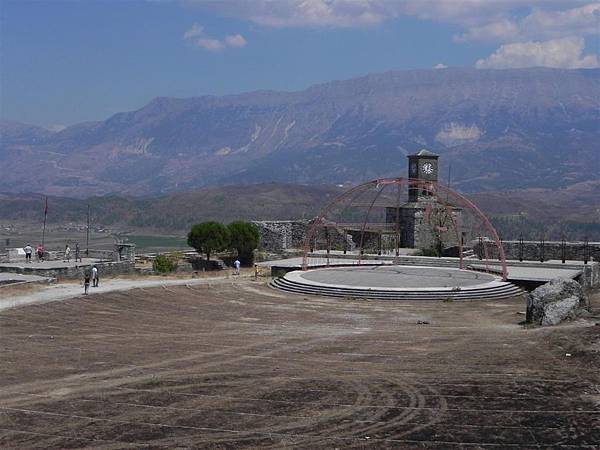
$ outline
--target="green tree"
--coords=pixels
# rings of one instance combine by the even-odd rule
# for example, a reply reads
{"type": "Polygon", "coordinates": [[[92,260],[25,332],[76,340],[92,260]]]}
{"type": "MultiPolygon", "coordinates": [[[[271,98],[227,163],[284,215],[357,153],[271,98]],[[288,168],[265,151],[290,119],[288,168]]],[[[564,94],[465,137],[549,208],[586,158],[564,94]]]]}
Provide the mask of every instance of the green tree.
{"type": "Polygon", "coordinates": [[[216,251],[222,251],[229,247],[230,233],[227,227],[220,223],[211,221],[200,223],[192,226],[191,230],[188,234],[188,245],[194,248],[199,253],[205,253],[207,257],[207,260],[210,260],[210,254],[216,251]]]}
{"type": "Polygon", "coordinates": [[[230,233],[230,243],[229,247],[236,250],[241,263],[245,265],[249,265],[253,263],[254,257],[253,251],[258,247],[259,239],[259,232],[256,226],[250,222],[240,221],[235,221],[227,225],[230,233]]]}

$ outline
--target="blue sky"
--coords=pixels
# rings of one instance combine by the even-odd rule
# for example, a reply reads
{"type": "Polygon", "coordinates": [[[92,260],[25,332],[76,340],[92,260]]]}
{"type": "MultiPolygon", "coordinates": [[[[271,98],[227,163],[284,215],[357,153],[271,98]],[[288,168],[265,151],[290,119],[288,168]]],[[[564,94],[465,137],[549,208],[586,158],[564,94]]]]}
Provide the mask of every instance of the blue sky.
{"type": "Polygon", "coordinates": [[[299,90],[315,83],[384,71],[432,67],[436,66],[498,68],[538,65],[563,68],[598,67],[598,42],[600,30],[600,3],[583,1],[459,0],[202,0],[170,1],[26,1],[0,0],[0,118],[45,126],[68,125],[83,121],[105,119],[116,112],[137,109],[158,95],[182,97],[234,93],[260,89],[299,90]]]}

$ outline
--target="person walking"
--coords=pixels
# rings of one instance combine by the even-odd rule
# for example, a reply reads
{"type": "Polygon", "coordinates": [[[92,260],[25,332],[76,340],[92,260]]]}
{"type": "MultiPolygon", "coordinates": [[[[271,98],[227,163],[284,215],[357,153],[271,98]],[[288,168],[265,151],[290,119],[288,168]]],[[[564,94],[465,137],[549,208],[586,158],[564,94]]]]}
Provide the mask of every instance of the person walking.
{"type": "Polygon", "coordinates": [[[234,262],[235,275],[240,275],[240,268],[241,264],[238,258],[234,262]]]}
{"type": "Polygon", "coordinates": [[[79,262],[82,262],[80,255],[80,250],[78,242],[76,242],[75,247],[75,261],[76,263],[79,259],[79,262]]]}
{"type": "Polygon", "coordinates": [[[92,269],[92,279],[93,287],[98,287],[99,283],[99,273],[97,267],[94,265],[92,269]]]}
{"type": "Polygon", "coordinates": [[[26,264],[27,263],[32,263],[31,258],[33,251],[33,249],[29,243],[24,247],[25,257],[26,264]]]}
{"type": "Polygon", "coordinates": [[[90,282],[90,273],[86,270],[84,273],[84,295],[88,295],[88,293],[90,282]]]}
{"type": "Polygon", "coordinates": [[[65,252],[65,258],[67,262],[70,262],[70,258],[71,252],[70,246],[67,244],[66,243],[65,252]]]}

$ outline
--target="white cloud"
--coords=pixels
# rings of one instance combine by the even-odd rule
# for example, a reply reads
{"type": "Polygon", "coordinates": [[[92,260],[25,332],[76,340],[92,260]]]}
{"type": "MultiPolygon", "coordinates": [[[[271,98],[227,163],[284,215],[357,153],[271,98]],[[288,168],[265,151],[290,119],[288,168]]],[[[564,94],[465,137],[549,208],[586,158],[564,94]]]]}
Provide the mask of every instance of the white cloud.
{"type": "Polygon", "coordinates": [[[532,41],[507,44],[503,45],[487,58],[478,60],[476,64],[476,68],[513,68],[534,67],[538,66],[560,68],[595,68],[600,67],[597,55],[593,54],[584,55],[584,38],[575,36],[558,39],[554,39],[542,42],[536,42],[532,41]]]}
{"type": "Polygon", "coordinates": [[[221,51],[225,48],[225,44],[221,41],[217,39],[205,38],[202,38],[194,40],[194,45],[198,46],[210,51],[215,52],[221,51]]]}
{"type": "MultiPolygon", "coordinates": [[[[600,18],[600,3],[592,3],[578,7],[560,10],[550,10],[537,7],[531,10],[529,14],[520,19],[510,18],[505,14],[501,19],[489,21],[480,25],[471,26],[465,33],[455,36],[455,41],[459,42],[470,41],[510,42],[538,39],[551,39],[575,35],[579,36],[592,35],[600,33],[598,25],[600,18]]],[[[547,4],[552,6],[552,1],[547,4]]]]}
{"type": "Polygon", "coordinates": [[[388,19],[398,16],[398,10],[401,2],[394,0],[255,0],[251,1],[243,0],[233,0],[218,2],[207,0],[192,0],[187,3],[195,4],[208,9],[215,10],[227,16],[244,19],[261,25],[278,28],[287,27],[360,27],[378,24],[388,19]]]}
{"type": "Polygon", "coordinates": [[[181,0],[186,3],[217,12],[223,15],[253,22],[264,26],[277,27],[358,27],[372,26],[403,16],[410,16],[431,21],[454,24],[462,27],[466,30],[455,37],[455,41],[479,40],[504,42],[528,39],[547,39],[572,35],[590,35],[598,33],[598,13],[600,6],[599,1],[581,0],[251,0],[229,0],[225,1],[205,0],[181,0]]]}
{"type": "Polygon", "coordinates": [[[240,34],[228,35],[222,40],[213,38],[204,34],[204,27],[195,22],[191,28],[184,33],[183,38],[187,41],[191,42],[194,46],[202,48],[212,52],[218,52],[223,50],[227,47],[241,48],[247,45],[246,39],[240,34]]]}
{"type": "Polygon", "coordinates": [[[203,27],[197,23],[194,23],[191,28],[184,33],[183,38],[187,40],[197,36],[202,35],[204,31],[204,27],[203,27]]]}
{"type": "Polygon", "coordinates": [[[542,9],[536,9],[521,22],[522,35],[545,38],[561,37],[571,35],[592,35],[600,33],[599,22],[600,24],[600,3],[594,2],[577,8],[555,11],[546,11],[542,9]]]}
{"type": "Polygon", "coordinates": [[[489,23],[479,26],[471,27],[468,31],[463,34],[454,36],[454,42],[479,41],[490,41],[494,42],[511,40],[518,36],[520,31],[519,26],[515,23],[507,19],[503,19],[498,21],[489,23]]]}
{"type": "Polygon", "coordinates": [[[240,48],[246,46],[247,42],[245,38],[240,34],[236,34],[234,35],[229,35],[225,37],[225,41],[228,46],[233,47],[240,48]]]}
{"type": "MultiPolygon", "coordinates": [[[[536,56],[528,65],[540,64],[555,67],[580,67],[595,66],[597,58],[593,55],[582,56],[579,45],[583,38],[600,34],[600,2],[591,0],[251,0],[180,0],[223,15],[252,22],[267,27],[341,28],[374,26],[401,17],[413,17],[424,20],[455,25],[463,30],[453,37],[456,42],[479,41],[502,44],[498,51],[486,59],[478,61],[477,67],[485,67],[503,64],[523,64],[514,53],[536,56]],[[556,43],[551,42],[568,37],[567,41],[556,43]],[[521,42],[520,46],[508,46],[521,42]]],[[[225,38],[225,45],[236,46],[229,44],[225,38]]]]}
{"type": "Polygon", "coordinates": [[[432,68],[437,69],[444,69],[448,68],[448,66],[442,63],[439,63],[437,64],[432,68]]]}

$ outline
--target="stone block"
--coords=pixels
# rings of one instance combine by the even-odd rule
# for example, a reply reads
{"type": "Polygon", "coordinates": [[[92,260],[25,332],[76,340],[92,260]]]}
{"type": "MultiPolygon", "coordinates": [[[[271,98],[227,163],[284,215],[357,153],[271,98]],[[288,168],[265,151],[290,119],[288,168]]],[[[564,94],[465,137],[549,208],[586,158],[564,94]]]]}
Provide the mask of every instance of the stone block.
{"type": "Polygon", "coordinates": [[[586,305],[586,298],[582,287],[578,282],[568,279],[554,279],[531,292],[528,296],[526,321],[532,323],[543,325],[555,325],[566,319],[574,319],[586,305]]]}

